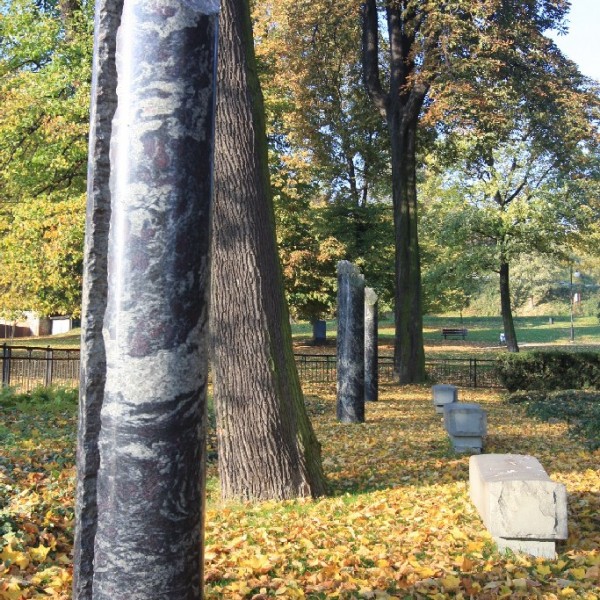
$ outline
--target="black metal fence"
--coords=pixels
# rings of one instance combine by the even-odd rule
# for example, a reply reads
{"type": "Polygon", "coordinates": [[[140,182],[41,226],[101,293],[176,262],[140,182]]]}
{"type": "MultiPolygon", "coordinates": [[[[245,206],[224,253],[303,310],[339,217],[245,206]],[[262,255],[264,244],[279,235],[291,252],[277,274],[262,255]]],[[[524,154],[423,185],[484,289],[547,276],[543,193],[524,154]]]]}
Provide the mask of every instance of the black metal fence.
{"type": "MultiPolygon", "coordinates": [[[[441,382],[463,387],[502,388],[496,369],[494,360],[470,358],[471,359],[431,359],[426,362],[426,369],[428,377],[432,383],[441,382]]],[[[295,354],[296,363],[300,378],[303,382],[320,383],[336,382],[336,355],[295,354]]],[[[395,379],[393,372],[393,358],[388,356],[378,357],[379,381],[393,383],[395,379]]]]}
{"type": "MultiPolygon", "coordinates": [[[[22,393],[36,387],[52,385],[70,387],[79,385],[79,349],[59,349],[19,346],[10,346],[3,344],[0,358],[1,362],[2,385],[13,387],[22,393]]],[[[426,362],[426,371],[431,382],[441,382],[463,387],[502,388],[495,367],[495,360],[472,359],[431,359],[426,362]]],[[[296,363],[301,381],[309,383],[334,383],[336,379],[336,355],[295,354],[296,363]]],[[[379,380],[383,383],[393,383],[395,379],[393,373],[393,358],[389,356],[380,356],[378,360],[379,380]]]]}
{"type": "Polygon", "coordinates": [[[79,381],[79,350],[18,346],[9,346],[5,344],[2,347],[1,363],[2,385],[13,387],[20,392],[25,392],[40,386],[54,386],[72,387],[77,386],[79,381]]]}
{"type": "Polygon", "coordinates": [[[496,366],[496,361],[492,359],[484,359],[471,358],[467,359],[431,359],[426,361],[426,369],[428,376],[432,382],[439,383],[448,383],[459,387],[490,388],[502,388],[502,386],[496,366]]]}

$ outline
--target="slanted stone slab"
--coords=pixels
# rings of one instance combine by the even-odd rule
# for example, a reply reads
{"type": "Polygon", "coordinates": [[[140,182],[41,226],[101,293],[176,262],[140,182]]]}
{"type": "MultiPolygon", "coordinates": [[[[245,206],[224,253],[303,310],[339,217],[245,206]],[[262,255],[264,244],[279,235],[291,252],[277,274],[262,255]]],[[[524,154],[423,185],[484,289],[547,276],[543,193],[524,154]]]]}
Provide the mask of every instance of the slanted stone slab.
{"type": "Polygon", "coordinates": [[[538,557],[555,558],[555,540],[567,539],[567,498],[565,486],[551,480],[541,464],[535,457],[515,454],[489,454],[470,457],[469,477],[470,495],[486,527],[494,538],[500,550],[509,549],[516,552],[524,552],[538,557]]]}
{"type": "Polygon", "coordinates": [[[483,447],[483,437],[487,432],[487,414],[478,404],[472,403],[457,403],[455,402],[443,405],[445,427],[453,445],[455,451],[460,452],[481,452],[483,447]]]}
{"type": "Polygon", "coordinates": [[[444,405],[458,401],[458,391],[456,387],[448,384],[437,384],[432,387],[433,403],[438,414],[443,414],[444,410],[444,405]]]}

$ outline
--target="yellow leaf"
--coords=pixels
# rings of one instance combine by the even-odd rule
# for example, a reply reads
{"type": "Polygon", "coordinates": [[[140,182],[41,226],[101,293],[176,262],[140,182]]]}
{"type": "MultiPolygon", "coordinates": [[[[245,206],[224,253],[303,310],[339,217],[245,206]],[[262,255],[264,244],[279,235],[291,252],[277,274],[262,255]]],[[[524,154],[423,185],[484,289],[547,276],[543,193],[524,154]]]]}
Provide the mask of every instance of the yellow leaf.
{"type": "Polygon", "coordinates": [[[551,570],[549,566],[547,565],[538,565],[536,568],[537,573],[542,576],[546,576],[550,574],[551,570]]]}
{"type": "Polygon", "coordinates": [[[32,559],[38,562],[43,562],[46,558],[51,549],[41,544],[39,546],[30,548],[29,550],[29,554],[32,559]]]}
{"type": "Polygon", "coordinates": [[[576,596],[576,592],[573,588],[569,587],[566,587],[560,591],[560,596],[563,597],[571,597],[576,596]]]}
{"type": "Polygon", "coordinates": [[[30,561],[26,553],[15,550],[12,550],[11,546],[6,546],[0,555],[0,559],[6,563],[14,564],[18,565],[20,569],[26,569],[30,561]]]}
{"type": "Polygon", "coordinates": [[[570,573],[575,579],[580,580],[584,578],[585,578],[586,570],[583,568],[571,568],[569,571],[570,573]]]}
{"type": "Polygon", "coordinates": [[[443,587],[446,591],[455,591],[459,589],[460,583],[460,579],[455,576],[450,575],[445,577],[440,580],[443,587]]]}

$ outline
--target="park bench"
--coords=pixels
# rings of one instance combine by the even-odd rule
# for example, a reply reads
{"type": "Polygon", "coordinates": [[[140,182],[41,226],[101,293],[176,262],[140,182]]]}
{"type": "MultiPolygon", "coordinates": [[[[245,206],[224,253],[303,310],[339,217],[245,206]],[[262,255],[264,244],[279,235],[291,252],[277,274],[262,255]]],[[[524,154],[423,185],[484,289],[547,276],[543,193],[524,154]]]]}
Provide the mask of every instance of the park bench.
{"type": "Polygon", "coordinates": [[[451,338],[456,338],[460,337],[464,340],[466,337],[468,332],[466,328],[442,328],[441,332],[444,339],[451,338]]]}

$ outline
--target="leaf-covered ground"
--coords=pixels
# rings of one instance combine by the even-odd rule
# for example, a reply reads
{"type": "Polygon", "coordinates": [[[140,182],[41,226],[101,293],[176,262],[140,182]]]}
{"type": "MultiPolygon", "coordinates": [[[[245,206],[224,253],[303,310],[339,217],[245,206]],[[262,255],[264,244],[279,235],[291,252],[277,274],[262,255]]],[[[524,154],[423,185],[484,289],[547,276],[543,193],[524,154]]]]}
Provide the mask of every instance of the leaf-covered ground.
{"type": "MultiPolygon", "coordinates": [[[[218,500],[215,465],[211,463],[206,531],[206,599],[327,598],[600,598],[600,451],[590,451],[559,422],[547,423],[526,416],[521,406],[502,403],[499,394],[481,390],[461,390],[460,400],[480,402],[489,412],[487,452],[529,453],[537,456],[553,478],[566,484],[569,495],[569,540],[559,544],[556,561],[497,553],[468,497],[468,457],[452,454],[439,417],[433,410],[429,388],[384,387],[379,402],[367,405],[367,424],[341,425],[335,422],[335,396],[332,387],[314,387],[307,391],[309,407],[323,448],[324,463],[331,485],[331,496],[325,499],[222,506],[218,500]]],[[[71,570],[74,418],[72,411],[33,411],[27,414],[5,407],[0,415],[0,546],[0,599],[70,597],[71,570]]]]}

